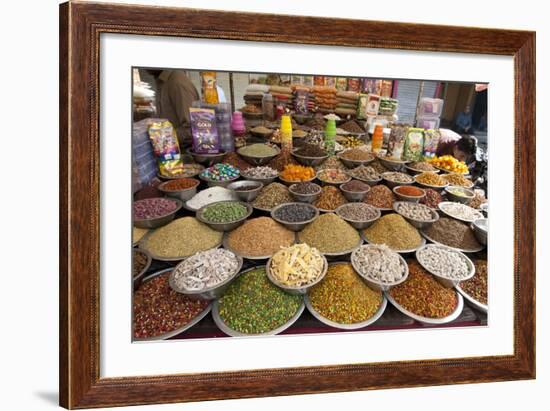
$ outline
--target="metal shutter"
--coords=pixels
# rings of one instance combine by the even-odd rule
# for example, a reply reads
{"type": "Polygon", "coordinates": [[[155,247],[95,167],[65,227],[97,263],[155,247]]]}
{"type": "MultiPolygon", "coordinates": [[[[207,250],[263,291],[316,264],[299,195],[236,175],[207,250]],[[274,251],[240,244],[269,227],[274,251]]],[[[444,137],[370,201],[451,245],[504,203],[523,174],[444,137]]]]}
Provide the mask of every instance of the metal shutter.
{"type": "MultiPolygon", "coordinates": [[[[398,83],[397,98],[399,101],[398,114],[400,122],[415,124],[416,118],[416,111],[421,81],[415,80],[399,80],[398,83]]],[[[424,81],[424,87],[422,95],[424,97],[434,97],[437,85],[437,81],[424,81]]]]}

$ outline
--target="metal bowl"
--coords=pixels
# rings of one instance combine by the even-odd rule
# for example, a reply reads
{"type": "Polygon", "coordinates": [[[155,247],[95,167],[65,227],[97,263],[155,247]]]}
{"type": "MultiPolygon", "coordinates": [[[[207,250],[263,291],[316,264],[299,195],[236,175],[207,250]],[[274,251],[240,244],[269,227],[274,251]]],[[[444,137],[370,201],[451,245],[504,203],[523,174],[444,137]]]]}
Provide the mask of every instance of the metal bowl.
{"type": "Polygon", "coordinates": [[[344,158],[341,154],[345,153],[348,149],[342,151],[337,154],[337,158],[348,168],[355,168],[362,165],[367,165],[374,161],[375,157],[373,155],[371,159],[365,160],[353,160],[344,158]]]}
{"type": "Polygon", "coordinates": [[[460,283],[454,287],[459,292],[469,305],[475,309],[484,313],[488,313],[488,305],[483,304],[475,299],[467,293],[460,287],[460,283]]]}
{"type": "Polygon", "coordinates": [[[412,161],[404,160],[395,160],[389,159],[385,157],[379,156],[377,156],[378,159],[383,166],[389,169],[394,171],[398,171],[403,170],[405,165],[411,162],[412,161]]]}
{"type": "Polygon", "coordinates": [[[378,310],[373,316],[366,320],[358,323],[348,324],[343,324],[332,321],[323,316],[313,307],[308,294],[305,299],[305,304],[309,312],[317,319],[324,324],[334,328],[346,330],[357,330],[365,328],[370,325],[376,322],[383,314],[387,306],[387,300],[386,296],[382,293],[382,301],[378,310]]]}
{"type": "MultiPolygon", "coordinates": [[[[150,267],[152,260],[152,258],[150,254],[144,250],[138,249],[134,249],[132,254],[139,253],[140,253],[146,256],[147,260],[146,264],[142,270],[135,276],[133,276],[133,289],[136,290],[141,284],[144,276],[150,267]]],[[[134,263],[134,258],[132,258],[132,268],[134,263]]]]}
{"type": "Polygon", "coordinates": [[[136,227],[141,228],[157,228],[166,225],[174,219],[176,213],[181,209],[182,205],[182,201],[174,198],[170,198],[170,201],[173,201],[177,203],[176,209],[168,214],[158,217],[147,219],[134,219],[132,224],[136,227]]]}
{"type": "Polygon", "coordinates": [[[157,177],[161,180],[165,181],[170,180],[184,178],[192,178],[198,176],[205,168],[203,165],[197,164],[199,166],[197,171],[187,174],[181,174],[174,176],[166,176],[160,173],[161,172],[157,173],[157,177]]]}
{"type": "Polygon", "coordinates": [[[488,237],[488,232],[487,227],[488,219],[486,218],[480,218],[471,223],[471,228],[472,228],[477,239],[480,243],[481,244],[486,246],[487,245],[488,237]]]}
{"type": "MultiPolygon", "coordinates": [[[[409,249],[398,250],[390,247],[392,250],[400,254],[405,254],[412,253],[416,252],[417,249],[425,245],[426,243],[426,239],[422,237],[420,243],[417,247],[409,249]]],[[[365,231],[361,229],[360,234],[363,240],[368,244],[378,244],[369,241],[368,238],[364,232],[365,231]]]]}
{"type": "Polygon", "coordinates": [[[381,211],[377,208],[365,203],[361,203],[367,206],[374,208],[377,212],[377,216],[372,219],[368,220],[359,221],[350,219],[341,215],[340,212],[342,209],[354,203],[348,203],[340,206],[336,208],[335,212],[339,217],[343,219],[356,229],[361,230],[369,227],[370,226],[381,217],[381,211]]]}
{"type": "Polygon", "coordinates": [[[458,186],[449,186],[445,188],[446,195],[448,199],[454,202],[458,202],[464,204],[468,204],[475,196],[474,192],[470,189],[464,187],[458,186]],[[449,190],[460,190],[466,196],[457,195],[449,190]]]}
{"type": "Polygon", "coordinates": [[[405,201],[397,201],[393,203],[393,210],[404,218],[412,225],[416,228],[420,230],[425,229],[432,225],[434,222],[438,221],[440,217],[438,212],[434,209],[422,204],[418,204],[418,206],[423,207],[430,211],[431,215],[432,215],[432,219],[426,221],[422,220],[417,220],[409,217],[404,214],[398,210],[399,205],[403,203],[409,203],[405,201]]]}
{"type": "Polygon", "coordinates": [[[354,179],[364,182],[370,186],[372,187],[373,186],[377,185],[382,181],[382,177],[380,175],[380,178],[376,179],[373,180],[356,177],[349,175],[354,179]]]}
{"type": "Polygon", "coordinates": [[[236,181],[228,185],[226,188],[233,191],[239,199],[244,202],[250,202],[254,200],[259,194],[261,190],[264,186],[264,184],[258,181],[243,180],[239,181],[236,181]],[[241,191],[241,187],[252,186],[257,187],[251,190],[247,190],[241,191]]]}
{"type": "Polygon", "coordinates": [[[383,291],[387,291],[392,287],[402,283],[408,278],[409,272],[408,265],[405,259],[398,253],[394,252],[398,257],[402,266],[404,267],[404,273],[402,278],[395,282],[391,283],[387,283],[371,278],[365,273],[360,269],[359,264],[357,264],[355,256],[358,251],[362,248],[377,247],[377,245],[369,244],[365,244],[353,252],[351,256],[351,263],[354,269],[372,289],[383,291]]]}
{"type": "Polygon", "coordinates": [[[427,240],[433,243],[451,248],[451,249],[465,253],[473,253],[478,252],[484,249],[485,247],[486,246],[480,244],[480,246],[476,248],[470,249],[466,249],[454,247],[449,246],[431,238],[424,230],[420,230],[420,234],[427,240]]]}
{"type": "Polygon", "coordinates": [[[412,196],[399,193],[398,189],[404,185],[397,185],[399,186],[395,186],[392,190],[398,199],[402,201],[414,202],[417,203],[426,196],[426,193],[424,189],[419,189],[422,190],[423,194],[419,196],[412,196]]]}
{"type": "Polygon", "coordinates": [[[289,191],[291,195],[296,201],[304,203],[312,203],[318,199],[322,192],[322,188],[318,184],[312,183],[313,184],[317,187],[317,191],[311,194],[302,194],[294,192],[293,189],[299,184],[295,183],[289,186],[289,191]]]}
{"type": "Polygon", "coordinates": [[[237,180],[240,178],[240,175],[236,176],[230,180],[222,181],[220,181],[212,180],[201,175],[199,175],[199,177],[202,181],[206,182],[209,187],[219,186],[224,187],[226,188],[228,185],[237,180]]]}
{"type": "Polygon", "coordinates": [[[431,274],[443,285],[448,288],[451,288],[456,286],[462,281],[468,280],[474,276],[475,272],[475,267],[473,263],[466,255],[461,252],[446,246],[439,245],[433,244],[427,244],[418,249],[415,254],[416,259],[421,266],[427,271],[431,274]],[[440,275],[430,270],[427,265],[424,264],[419,257],[419,253],[425,248],[435,248],[446,249],[450,251],[453,251],[459,254],[461,258],[465,261],[469,268],[469,273],[466,277],[459,279],[453,279],[446,277],[440,275]]]}
{"type": "MultiPolygon", "coordinates": [[[[245,259],[252,260],[267,260],[272,257],[274,253],[267,255],[257,256],[259,255],[251,255],[240,253],[229,246],[229,233],[225,233],[223,237],[222,243],[224,248],[245,259]]],[[[288,246],[295,244],[296,242],[296,236],[295,234],[294,239],[294,241],[288,246]]]]}
{"type": "MultiPolygon", "coordinates": [[[[410,174],[415,175],[420,174],[424,172],[426,172],[426,170],[423,170],[415,169],[406,164],[404,167],[410,174]]],[[[436,173],[436,174],[440,173],[440,170],[435,168],[432,172],[436,173]]]]}
{"type": "MultiPolygon", "coordinates": [[[[438,203],[438,209],[443,213],[449,217],[463,222],[470,223],[478,219],[480,219],[484,218],[483,214],[479,211],[472,208],[472,210],[475,210],[479,215],[479,217],[474,219],[466,219],[455,216],[454,216],[444,209],[447,205],[452,204],[456,204],[453,202],[445,201],[438,203]]],[[[465,207],[469,207],[470,206],[464,205],[465,207]]]]}
{"type": "Polygon", "coordinates": [[[171,182],[170,181],[162,182],[157,188],[167,196],[172,198],[176,198],[184,202],[190,199],[197,193],[197,189],[200,182],[199,180],[192,178],[192,180],[197,183],[192,187],[186,189],[174,191],[175,190],[166,190],[164,187],[171,182]]]}
{"type": "MultiPolygon", "coordinates": [[[[212,308],[212,304],[209,304],[203,311],[196,316],[188,323],[174,330],[157,336],[145,338],[137,338],[133,337],[132,340],[134,342],[143,342],[165,340],[176,336],[191,328],[199,322],[209,313],[212,308]]],[[[147,282],[155,277],[162,275],[173,270],[173,268],[167,268],[154,273],[147,276],[143,278],[143,283],[147,282]]],[[[133,329],[133,323],[132,326],[133,329]]]]}
{"type": "Polygon", "coordinates": [[[315,180],[316,179],[316,175],[311,178],[307,180],[297,181],[293,181],[284,179],[280,174],[279,176],[279,180],[288,186],[299,183],[311,182],[315,180]]]}
{"type": "Polygon", "coordinates": [[[279,223],[289,230],[297,232],[302,230],[305,226],[316,220],[319,216],[319,210],[314,206],[310,204],[301,202],[296,202],[294,203],[284,203],[277,206],[272,209],[270,213],[272,219],[279,223]],[[311,219],[299,222],[290,222],[282,220],[276,217],[276,212],[280,209],[293,204],[298,205],[302,207],[306,207],[314,210],[315,214],[311,219]]]}
{"type": "Polygon", "coordinates": [[[225,200],[227,201],[214,202],[206,205],[200,208],[196,213],[196,218],[201,222],[207,225],[214,230],[224,232],[233,230],[243,224],[247,218],[251,215],[253,210],[251,205],[245,202],[234,201],[230,200],[225,200]],[[203,216],[204,211],[209,207],[217,204],[221,204],[224,203],[237,203],[242,205],[247,208],[247,212],[244,217],[234,221],[221,223],[213,222],[206,220],[203,216]]]}
{"type": "Polygon", "coordinates": [[[238,277],[243,265],[243,259],[239,256],[235,256],[238,263],[236,270],[226,279],[222,282],[212,287],[200,290],[188,290],[180,288],[176,285],[174,276],[175,271],[184,261],[180,262],[172,271],[169,278],[169,284],[172,289],[177,292],[186,295],[191,298],[207,300],[214,300],[220,298],[224,294],[230,283],[238,277]]]}
{"type": "Polygon", "coordinates": [[[303,165],[314,167],[312,166],[317,166],[323,163],[329,156],[327,153],[325,156],[317,157],[313,157],[300,155],[295,152],[297,150],[293,150],[292,152],[292,156],[295,157],[298,162],[303,165]]]}
{"type": "MultiPolygon", "coordinates": [[[[192,254],[188,255],[172,256],[167,257],[158,255],[154,253],[147,248],[147,241],[150,236],[155,232],[151,231],[145,235],[139,243],[138,248],[150,254],[154,260],[170,262],[180,261],[186,259],[192,254]]],[[[220,247],[222,243],[222,239],[214,245],[214,246],[208,249],[202,250],[200,251],[205,251],[216,248],[220,247]]]]}
{"type": "Polygon", "coordinates": [[[264,165],[268,163],[280,154],[280,150],[278,147],[274,146],[269,146],[272,147],[277,152],[272,155],[264,156],[252,156],[246,155],[242,153],[242,146],[241,148],[237,150],[237,153],[247,162],[256,166],[264,165]]]}
{"type": "Polygon", "coordinates": [[[208,168],[209,167],[217,163],[221,162],[226,153],[224,150],[219,153],[196,153],[190,150],[188,152],[193,158],[197,163],[205,164],[208,168]]]}
{"type": "MultiPolygon", "coordinates": [[[[411,185],[414,183],[414,179],[412,179],[412,177],[410,182],[400,182],[389,179],[389,173],[395,173],[393,172],[386,172],[381,174],[382,178],[386,184],[390,189],[393,189],[394,187],[406,185],[411,185]]],[[[405,175],[410,178],[411,177],[407,174],[403,173],[405,175]]]]}
{"type": "Polygon", "coordinates": [[[414,179],[415,183],[423,188],[429,188],[438,191],[440,191],[444,189],[448,186],[448,183],[444,185],[439,186],[428,184],[423,183],[418,181],[418,176],[421,174],[417,174],[419,175],[414,176],[414,179]]]}
{"type": "Polygon", "coordinates": [[[338,187],[339,186],[348,182],[352,179],[349,175],[346,175],[346,179],[336,182],[332,182],[321,178],[321,175],[327,170],[331,170],[329,169],[324,169],[316,173],[316,178],[324,185],[330,185],[338,187]]]}
{"type": "MultiPolygon", "coordinates": [[[[319,251],[326,257],[331,258],[342,257],[346,256],[350,254],[356,249],[360,247],[363,243],[363,238],[362,240],[361,235],[358,242],[356,245],[349,249],[337,252],[324,252],[320,250],[319,251]]],[[[307,244],[305,241],[300,240],[300,237],[298,232],[297,235],[297,241],[298,243],[303,242],[307,244]]]]}
{"type": "Polygon", "coordinates": [[[278,174],[272,177],[261,178],[250,176],[245,170],[241,172],[241,176],[246,179],[252,181],[260,182],[265,186],[271,183],[277,179],[278,178],[278,174]]]}
{"type": "Polygon", "coordinates": [[[368,186],[366,190],[358,191],[352,191],[346,190],[343,186],[347,183],[342,183],[339,187],[343,194],[346,199],[350,202],[361,202],[369,191],[370,191],[370,186],[368,186]]]}
{"type": "Polygon", "coordinates": [[[272,256],[268,261],[266,265],[266,272],[269,279],[274,285],[282,289],[286,292],[290,294],[297,295],[302,295],[306,294],[309,289],[320,282],[323,279],[327,272],[328,267],[328,263],[325,256],[321,255],[323,259],[323,267],[319,276],[311,283],[303,286],[297,287],[292,287],[281,284],[271,273],[272,256]]]}
{"type": "Polygon", "coordinates": [[[455,291],[457,298],[457,306],[453,312],[449,316],[441,318],[433,318],[423,317],[415,314],[409,311],[395,301],[389,292],[384,292],[389,302],[401,312],[407,316],[415,320],[426,324],[433,325],[438,325],[445,324],[451,322],[455,320],[459,317],[463,310],[464,304],[463,300],[462,295],[455,291]]]}

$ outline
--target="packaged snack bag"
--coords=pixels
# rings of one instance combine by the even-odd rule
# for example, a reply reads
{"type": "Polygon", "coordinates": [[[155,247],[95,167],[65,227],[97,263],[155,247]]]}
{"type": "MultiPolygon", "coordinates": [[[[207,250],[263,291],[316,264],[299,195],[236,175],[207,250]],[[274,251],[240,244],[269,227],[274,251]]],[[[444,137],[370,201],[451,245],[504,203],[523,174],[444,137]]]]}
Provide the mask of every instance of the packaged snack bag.
{"type": "Polygon", "coordinates": [[[294,105],[294,107],[296,114],[306,115],[308,112],[308,108],[309,92],[303,88],[299,88],[295,90],[294,105]]]}
{"type": "Polygon", "coordinates": [[[408,128],[406,135],[405,142],[402,159],[412,161],[420,161],[422,158],[424,142],[424,129],[418,128],[408,128]]]}
{"type": "Polygon", "coordinates": [[[150,123],[148,130],[150,140],[153,147],[153,151],[158,163],[160,175],[171,176],[181,174],[183,170],[183,163],[182,163],[180,150],[176,133],[172,125],[169,121],[159,121],[150,123]]]}
{"type": "Polygon", "coordinates": [[[378,115],[380,100],[380,96],[375,94],[369,94],[367,103],[366,114],[370,116],[374,116],[378,115]]]}
{"type": "Polygon", "coordinates": [[[191,121],[193,150],[196,153],[219,153],[220,147],[220,142],[217,130],[215,110],[211,109],[197,108],[190,107],[190,117],[191,121]]]}
{"type": "Polygon", "coordinates": [[[357,118],[360,119],[366,119],[368,114],[367,115],[368,100],[369,96],[366,94],[359,94],[357,110],[357,118]]]}
{"type": "Polygon", "coordinates": [[[336,83],[336,87],[338,91],[346,91],[347,89],[347,78],[345,77],[338,77],[336,83]]]}
{"type": "Polygon", "coordinates": [[[202,95],[204,103],[213,104],[219,104],[219,98],[217,90],[217,86],[216,73],[214,72],[202,72],[200,73],[202,85],[202,95]]]}
{"type": "Polygon", "coordinates": [[[349,91],[360,92],[361,90],[361,82],[359,78],[348,78],[347,89],[349,91]]]}
{"type": "Polygon", "coordinates": [[[435,157],[440,138],[440,131],[431,129],[424,132],[424,137],[423,156],[426,158],[431,158],[435,157]]]}
{"type": "Polygon", "coordinates": [[[390,137],[389,135],[388,143],[387,156],[393,159],[397,160],[401,160],[403,154],[405,142],[405,137],[409,126],[404,124],[395,124],[391,126],[390,137]]]}

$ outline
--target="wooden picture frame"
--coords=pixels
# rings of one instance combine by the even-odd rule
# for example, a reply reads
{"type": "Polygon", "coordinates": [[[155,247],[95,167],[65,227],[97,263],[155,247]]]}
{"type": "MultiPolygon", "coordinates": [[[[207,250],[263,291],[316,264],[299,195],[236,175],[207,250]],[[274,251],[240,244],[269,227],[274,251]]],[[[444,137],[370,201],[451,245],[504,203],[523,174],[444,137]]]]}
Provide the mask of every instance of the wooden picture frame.
{"type": "Polygon", "coordinates": [[[60,400],[60,405],[69,408],[82,408],[330,392],[527,379],[535,378],[535,32],[306,17],[212,11],[191,9],[70,2],[60,5],[60,400]],[[514,355],[468,358],[394,362],[227,372],[170,375],[150,377],[100,378],[99,301],[99,49],[101,33],[228,39],[426,51],[471,53],[513,56],[515,75],[515,115],[514,282],[514,355]]]}

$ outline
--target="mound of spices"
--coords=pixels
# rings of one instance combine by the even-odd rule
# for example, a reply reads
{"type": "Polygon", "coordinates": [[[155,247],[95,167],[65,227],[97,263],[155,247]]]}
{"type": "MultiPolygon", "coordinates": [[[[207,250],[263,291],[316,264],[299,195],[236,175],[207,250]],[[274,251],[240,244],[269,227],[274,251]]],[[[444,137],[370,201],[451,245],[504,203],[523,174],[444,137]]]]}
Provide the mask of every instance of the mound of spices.
{"type": "Polygon", "coordinates": [[[300,203],[292,203],[288,204],[284,204],[274,212],[274,217],[282,221],[291,223],[295,223],[302,222],[310,220],[314,218],[316,214],[316,209],[308,204],[300,203]]]}
{"type": "Polygon", "coordinates": [[[271,276],[281,285],[294,288],[306,286],[316,281],[323,273],[325,266],[325,259],[318,250],[304,243],[300,243],[280,250],[274,254],[268,268],[271,276]]]}
{"type": "Polygon", "coordinates": [[[398,254],[385,245],[369,245],[362,246],[353,253],[351,257],[354,264],[363,276],[374,281],[388,285],[394,284],[403,278],[406,270],[398,254]]]}
{"type": "Polygon", "coordinates": [[[353,202],[354,203],[349,203],[342,206],[337,210],[337,214],[343,218],[349,220],[356,222],[360,222],[369,221],[374,219],[380,216],[379,210],[373,206],[365,203],[353,202]]]}
{"type": "Polygon", "coordinates": [[[350,120],[338,126],[343,130],[352,133],[364,133],[365,131],[357,122],[353,120],[350,120]]]}
{"type": "Polygon", "coordinates": [[[452,202],[447,202],[439,205],[440,209],[451,216],[455,218],[472,222],[477,219],[483,218],[483,214],[481,212],[474,209],[464,204],[452,202]]]}
{"type": "Polygon", "coordinates": [[[242,172],[242,175],[247,178],[252,178],[261,179],[277,177],[279,173],[278,171],[268,166],[259,166],[257,167],[251,167],[242,172]]]}
{"type": "Polygon", "coordinates": [[[239,154],[251,157],[266,157],[273,156],[278,154],[278,150],[272,146],[265,144],[258,143],[249,145],[242,147],[238,150],[239,154]]]}
{"type": "Polygon", "coordinates": [[[387,186],[383,185],[374,185],[366,195],[363,201],[368,204],[369,204],[378,208],[385,208],[389,209],[392,208],[393,203],[395,200],[395,195],[387,186]]]}
{"type": "Polygon", "coordinates": [[[141,220],[161,217],[169,214],[175,211],[178,207],[178,203],[174,200],[158,197],[156,198],[149,198],[136,201],[133,204],[133,211],[134,219],[141,220]]]}
{"type": "Polygon", "coordinates": [[[428,318],[443,318],[448,316],[454,312],[458,303],[456,292],[452,289],[446,288],[424,269],[415,261],[408,263],[409,269],[409,275],[406,281],[390,289],[389,293],[398,304],[414,314],[428,318]]]}
{"type": "Polygon", "coordinates": [[[351,180],[341,186],[341,189],[351,192],[365,192],[370,190],[370,186],[367,184],[361,181],[357,180],[351,180]]]}
{"type": "Polygon", "coordinates": [[[238,169],[242,172],[247,169],[253,167],[252,165],[247,162],[235,152],[231,151],[233,152],[228,152],[223,158],[223,163],[228,164],[238,169]]]}
{"type": "Polygon", "coordinates": [[[198,180],[191,178],[183,178],[179,179],[171,180],[162,184],[161,188],[165,191],[180,191],[195,187],[199,184],[198,180]]]}
{"type": "Polygon", "coordinates": [[[323,253],[338,253],[347,251],[357,246],[360,241],[360,237],[356,230],[348,223],[340,217],[332,213],[320,215],[315,221],[305,227],[302,231],[298,233],[298,240],[316,248],[323,253]]]}
{"type": "Polygon", "coordinates": [[[205,300],[195,299],[191,299],[184,295],[178,293],[170,288],[168,280],[170,273],[169,271],[143,283],[133,296],[133,328],[134,338],[149,338],[158,336],[175,330],[187,324],[208,307],[209,302],[205,300]]]}
{"type": "Polygon", "coordinates": [[[253,270],[241,274],[228,288],[224,295],[219,301],[219,315],[226,325],[236,331],[246,334],[256,334],[265,333],[276,329],[284,325],[297,313],[304,299],[298,295],[290,295],[274,285],[268,280],[264,266],[253,270]]]}
{"type": "Polygon", "coordinates": [[[321,191],[321,187],[317,184],[309,182],[302,182],[304,183],[299,183],[295,184],[290,187],[289,188],[290,191],[297,194],[313,194],[317,193],[321,191]]]}
{"type": "Polygon", "coordinates": [[[253,206],[258,208],[271,210],[271,209],[280,204],[291,202],[294,202],[286,186],[280,183],[274,182],[264,187],[254,201],[253,206]]]}
{"type": "Polygon", "coordinates": [[[175,220],[168,224],[155,230],[143,242],[143,248],[148,251],[153,255],[163,258],[185,258],[200,251],[204,251],[215,247],[219,245],[221,241],[223,233],[214,230],[199,221],[193,217],[184,217],[175,220]]]}
{"type": "Polygon", "coordinates": [[[284,180],[291,181],[296,181],[294,182],[310,180],[315,177],[315,170],[311,167],[304,166],[300,165],[286,165],[280,175],[284,180]]]}
{"type": "Polygon", "coordinates": [[[315,167],[316,172],[318,172],[325,169],[338,169],[345,170],[347,169],[343,163],[335,156],[329,156],[324,162],[319,165],[315,167]]]}
{"type": "Polygon", "coordinates": [[[215,186],[217,187],[211,187],[207,189],[199,191],[197,194],[187,201],[186,205],[192,209],[197,210],[206,205],[216,202],[222,201],[239,200],[234,192],[223,187],[215,186]]]}
{"type": "Polygon", "coordinates": [[[133,229],[132,240],[134,244],[140,241],[149,231],[148,229],[143,228],[133,227],[133,229]]]}
{"type": "Polygon", "coordinates": [[[458,252],[449,248],[435,245],[429,245],[418,251],[417,256],[418,261],[431,273],[447,279],[458,280],[466,278],[470,274],[470,269],[466,259],[458,252]]]}
{"type": "Polygon", "coordinates": [[[340,324],[353,324],[365,321],[372,317],[380,308],[383,300],[381,291],[375,291],[368,287],[357,274],[349,262],[330,265],[326,274],[322,281],[318,284],[314,285],[309,292],[308,296],[312,306],[317,312],[327,319],[340,324]]]}
{"type": "Polygon", "coordinates": [[[433,172],[424,172],[422,173],[417,175],[415,180],[419,183],[434,186],[443,186],[447,185],[447,183],[445,179],[438,174],[437,174],[433,172]]]}
{"type": "Polygon", "coordinates": [[[321,194],[317,200],[313,203],[317,208],[325,210],[334,210],[341,205],[347,203],[346,199],[342,193],[337,187],[331,186],[323,186],[321,194]]]}
{"type": "Polygon", "coordinates": [[[481,190],[474,190],[474,198],[470,201],[468,205],[473,208],[477,209],[483,204],[487,202],[486,198],[481,190]]]}
{"type": "Polygon", "coordinates": [[[393,250],[396,251],[408,250],[417,248],[421,243],[421,237],[417,229],[410,224],[399,214],[392,213],[383,216],[371,226],[364,230],[364,234],[370,243],[377,244],[385,244],[393,250]]]}
{"type": "Polygon", "coordinates": [[[487,262],[486,260],[474,260],[475,270],[475,274],[472,278],[467,280],[460,283],[460,288],[467,294],[482,304],[487,305],[488,301],[488,297],[487,262]]]}
{"type": "Polygon", "coordinates": [[[388,171],[392,171],[386,167],[376,158],[374,161],[369,164],[372,168],[374,168],[377,173],[381,174],[388,171]]]}
{"type": "Polygon", "coordinates": [[[397,202],[396,205],[396,211],[400,214],[404,216],[413,220],[425,222],[428,221],[433,221],[436,217],[430,208],[425,205],[411,202],[397,202]]]}
{"type": "Polygon", "coordinates": [[[241,255],[256,257],[271,256],[282,247],[287,247],[294,243],[295,237],[294,233],[272,219],[268,217],[260,217],[248,220],[242,225],[229,233],[228,238],[228,246],[237,253],[241,255]]]}
{"type": "Polygon", "coordinates": [[[227,223],[239,220],[247,215],[248,211],[246,206],[238,202],[222,202],[218,203],[213,203],[202,210],[201,215],[204,220],[214,223],[227,223]]]}
{"type": "Polygon", "coordinates": [[[302,144],[299,148],[294,151],[295,154],[306,157],[323,157],[327,155],[327,152],[317,145],[313,144],[305,143],[306,144],[302,144]]]}
{"type": "Polygon", "coordinates": [[[465,177],[461,174],[457,173],[450,173],[442,176],[445,181],[451,185],[454,185],[468,188],[473,186],[473,182],[465,177]]]}
{"type": "MultiPolygon", "coordinates": [[[[425,190],[422,189],[414,186],[400,186],[395,189],[397,193],[402,195],[414,197],[419,197],[425,194],[425,190]]],[[[436,190],[431,190],[434,191],[436,190]]]]}
{"type": "Polygon", "coordinates": [[[426,195],[426,196],[419,201],[423,204],[424,204],[433,209],[436,209],[439,203],[443,201],[443,199],[441,195],[438,191],[428,188],[429,189],[425,189],[426,195]]]}
{"type": "Polygon", "coordinates": [[[215,181],[226,181],[235,179],[239,177],[240,173],[239,169],[236,168],[228,164],[221,163],[217,163],[201,172],[200,176],[205,179],[215,181]]]}
{"type": "Polygon", "coordinates": [[[414,170],[423,171],[430,171],[432,172],[437,170],[436,168],[429,163],[424,161],[420,161],[418,162],[412,162],[408,164],[408,168],[409,167],[414,170]]]}
{"type": "Polygon", "coordinates": [[[239,267],[239,262],[235,254],[228,250],[219,248],[197,253],[182,262],[175,267],[173,273],[173,280],[178,289],[190,291],[199,291],[212,288],[222,283],[235,274],[239,267]]]}
{"type": "Polygon", "coordinates": [[[385,179],[393,182],[402,184],[403,183],[411,183],[414,181],[412,177],[407,174],[399,172],[386,172],[381,175],[385,179]]]}
{"type": "Polygon", "coordinates": [[[290,164],[298,165],[298,163],[291,154],[288,150],[283,149],[280,154],[269,162],[268,166],[280,172],[284,169],[286,165],[292,165],[290,164]]]}
{"type": "Polygon", "coordinates": [[[350,179],[349,178],[348,174],[344,171],[340,169],[325,169],[318,172],[317,177],[320,180],[324,182],[332,183],[336,184],[340,184],[350,179]]]}
{"type": "Polygon", "coordinates": [[[344,151],[340,155],[342,158],[350,160],[362,161],[366,161],[373,160],[374,156],[372,154],[365,150],[358,148],[353,148],[344,151]]]}
{"type": "Polygon", "coordinates": [[[446,190],[450,193],[460,197],[468,198],[472,196],[467,192],[465,192],[462,188],[458,187],[448,187],[446,190]]]}
{"type": "Polygon", "coordinates": [[[378,180],[381,178],[381,174],[377,171],[371,166],[362,165],[352,169],[347,172],[352,177],[357,179],[370,181],[374,180],[378,180]]]}
{"type": "Polygon", "coordinates": [[[474,233],[467,224],[453,219],[452,218],[442,217],[424,231],[433,240],[450,247],[469,250],[479,249],[481,246],[475,237],[474,233]]]}
{"type": "Polygon", "coordinates": [[[133,266],[132,264],[133,277],[134,277],[141,273],[142,270],[146,267],[148,260],[148,258],[146,254],[138,250],[133,250],[133,266]]]}

